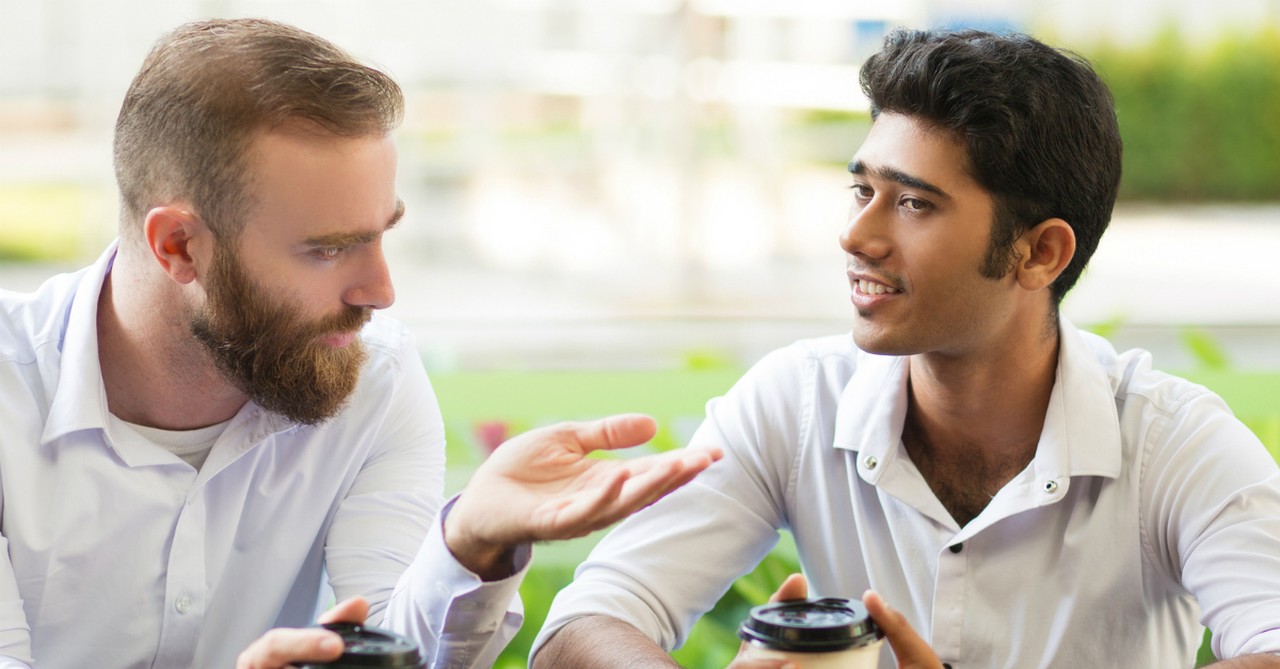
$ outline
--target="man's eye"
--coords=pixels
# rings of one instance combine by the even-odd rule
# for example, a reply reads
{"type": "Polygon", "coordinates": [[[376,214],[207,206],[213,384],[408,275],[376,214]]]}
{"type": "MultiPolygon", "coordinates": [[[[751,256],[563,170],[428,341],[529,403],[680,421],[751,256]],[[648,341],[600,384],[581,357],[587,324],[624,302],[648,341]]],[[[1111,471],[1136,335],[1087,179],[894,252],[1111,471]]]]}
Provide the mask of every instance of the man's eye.
{"type": "Polygon", "coordinates": [[[322,260],[335,260],[342,254],[346,247],[322,247],[313,250],[312,255],[322,260]]]}
{"type": "Polygon", "coordinates": [[[926,201],[914,198],[909,197],[901,199],[900,205],[910,211],[917,212],[924,211],[930,208],[931,205],[926,201]]]}
{"type": "Polygon", "coordinates": [[[856,198],[864,200],[870,199],[874,194],[871,188],[862,184],[854,184],[849,187],[853,192],[856,198]]]}

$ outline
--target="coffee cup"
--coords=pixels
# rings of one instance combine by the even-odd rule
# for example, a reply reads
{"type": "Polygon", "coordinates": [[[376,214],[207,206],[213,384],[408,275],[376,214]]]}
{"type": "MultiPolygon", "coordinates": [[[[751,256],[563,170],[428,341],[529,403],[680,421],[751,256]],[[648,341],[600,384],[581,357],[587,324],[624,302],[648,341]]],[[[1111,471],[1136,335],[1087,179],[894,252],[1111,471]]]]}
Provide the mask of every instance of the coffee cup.
{"type": "Polygon", "coordinates": [[[329,663],[312,663],[301,665],[298,669],[366,669],[370,667],[383,667],[399,669],[418,669],[422,666],[418,647],[412,640],[391,632],[358,624],[344,623],[330,623],[322,626],[341,636],[344,646],[343,656],[329,663]]]}
{"type": "Polygon", "coordinates": [[[754,607],[739,629],[738,636],[746,641],[743,657],[751,659],[786,659],[794,662],[802,669],[877,669],[884,635],[860,602],[841,598],[824,598],[786,601],[754,607]]]}

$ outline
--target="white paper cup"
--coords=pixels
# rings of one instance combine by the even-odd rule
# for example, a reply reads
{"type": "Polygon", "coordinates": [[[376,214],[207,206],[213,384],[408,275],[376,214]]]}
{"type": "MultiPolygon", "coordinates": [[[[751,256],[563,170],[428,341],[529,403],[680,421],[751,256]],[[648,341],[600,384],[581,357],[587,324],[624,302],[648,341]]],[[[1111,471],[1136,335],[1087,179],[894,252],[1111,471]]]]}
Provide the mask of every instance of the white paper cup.
{"type": "Polygon", "coordinates": [[[801,669],[877,669],[883,640],[878,640],[868,645],[840,651],[822,652],[788,652],[765,647],[755,643],[749,643],[743,657],[749,659],[783,659],[792,661],[801,669]]]}
{"type": "Polygon", "coordinates": [[[860,602],[838,598],[825,598],[782,602],[755,607],[740,627],[738,635],[748,643],[743,657],[754,659],[785,659],[793,661],[803,669],[877,669],[884,635],[871,619],[860,602]]]}

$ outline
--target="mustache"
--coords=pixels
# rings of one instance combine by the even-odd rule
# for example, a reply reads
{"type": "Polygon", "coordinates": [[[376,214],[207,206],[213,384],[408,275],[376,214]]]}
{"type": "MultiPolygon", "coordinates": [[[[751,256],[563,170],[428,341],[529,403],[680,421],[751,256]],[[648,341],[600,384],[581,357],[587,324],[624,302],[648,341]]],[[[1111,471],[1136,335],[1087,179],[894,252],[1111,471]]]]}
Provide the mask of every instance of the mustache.
{"type": "Polygon", "coordinates": [[[315,336],[349,332],[361,329],[372,319],[373,308],[349,306],[339,313],[314,325],[315,336]]]}

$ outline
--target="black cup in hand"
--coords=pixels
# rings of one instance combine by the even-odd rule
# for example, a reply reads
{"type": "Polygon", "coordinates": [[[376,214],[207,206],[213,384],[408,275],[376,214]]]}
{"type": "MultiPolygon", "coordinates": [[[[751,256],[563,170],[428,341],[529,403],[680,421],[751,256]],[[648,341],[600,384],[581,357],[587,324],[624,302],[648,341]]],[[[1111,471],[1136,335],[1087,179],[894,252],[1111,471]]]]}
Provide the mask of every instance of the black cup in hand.
{"type": "Polygon", "coordinates": [[[371,667],[382,667],[400,669],[418,669],[422,667],[419,651],[415,643],[405,637],[386,631],[349,623],[334,623],[322,625],[327,629],[336,632],[342,637],[345,648],[341,657],[331,662],[300,665],[300,669],[365,669],[371,667]]]}

